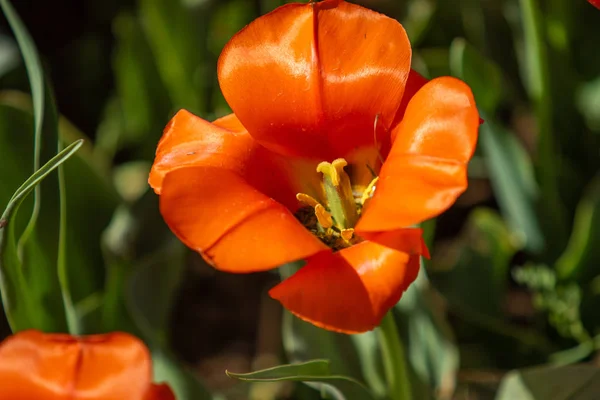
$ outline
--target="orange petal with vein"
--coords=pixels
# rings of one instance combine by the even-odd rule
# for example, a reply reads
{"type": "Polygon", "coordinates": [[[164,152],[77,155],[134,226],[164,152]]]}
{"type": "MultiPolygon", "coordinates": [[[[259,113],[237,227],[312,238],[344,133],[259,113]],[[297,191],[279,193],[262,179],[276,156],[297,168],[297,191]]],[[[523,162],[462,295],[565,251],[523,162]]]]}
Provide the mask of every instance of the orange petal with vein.
{"type": "Polygon", "coordinates": [[[158,145],[155,158],[149,178],[149,184],[157,194],[161,193],[163,179],[167,173],[178,168],[201,165],[206,166],[218,166],[222,168],[236,170],[240,169],[244,164],[243,156],[251,152],[256,146],[255,141],[244,131],[242,126],[234,115],[226,117],[211,123],[200,118],[185,110],[180,110],[171,120],[164,130],[163,135],[158,145]]]}
{"type": "Polygon", "coordinates": [[[381,125],[389,128],[400,104],[410,69],[411,49],[406,33],[398,22],[383,15],[344,1],[328,0],[309,4],[288,4],[254,21],[232,38],[225,47],[219,59],[218,71],[220,86],[227,101],[248,131],[262,144],[279,153],[330,160],[341,157],[358,148],[373,146],[373,127],[377,114],[381,125]]]}
{"type": "Polygon", "coordinates": [[[241,124],[235,115],[231,114],[210,123],[184,110],[180,110],[172,119],[167,126],[157,148],[156,155],[149,177],[149,182],[157,194],[161,194],[164,178],[166,174],[177,169],[197,166],[218,168],[232,171],[258,190],[293,210],[297,208],[296,194],[300,192],[318,195],[319,185],[318,176],[315,172],[317,162],[282,156],[273,153],[257,143],[241,124]]]}
{"type": "Polygon", "coordinates": [[[431,80],[410,101],[404,118],[397,128],[391,151],[381,170],[376,190],[356,228],[358,232],[392,230],[413,225],[436,216],[451,206],[467,186],[467,164],[473,154],[477,139],[479,120],[478,112],[470,88],[460,80],[448,76],[431,80]]]}
{"type": "Polygon", "coordinates": [[[284,206],[262,193],[237,174],[229,170],[212,167],[190,167],[176,170],[166,175],[160,200],[161,213],[168,225],[181,241],[191,248],[201,253],[218,269],[230,272],[243,273],[271,269],[285,263],[305,258],[325,249],[325,245],[300,224],[291,212],[284,206]]]}
{"type": "Polygon", "coordinates": [[[220,126],[204,120],[185,110],[180,110],[171,120],[165,128],[161,139],[156,150],[156,154],[148,182],[157,194],[161,193],[163,180],[166,174],[171,171],[180,168],[198,165],[209,166],[218,166],[222,168],[237,170],[243,164],[236,155],[246,153],[256,145],[250,136],[242,131],[228,129],[235,125],[235,118],[228,118],[225,123],[221,122],[220,126]]]}
{"type": "Polygon", "coordinates": [[[366,241],[334,253],[327,251],[318,254],[307,260],[307,264],[292,276],[269,291],[270,296],[281,302],[283,306],[300,318],[325,329],[346,333],[358,333],[371,330],[377,326],[387,311],[399,301],[403,293],[416,278],[419,270],[420,258],[418,254],[411,254],[395,250],[377,243],[366,241]]]}

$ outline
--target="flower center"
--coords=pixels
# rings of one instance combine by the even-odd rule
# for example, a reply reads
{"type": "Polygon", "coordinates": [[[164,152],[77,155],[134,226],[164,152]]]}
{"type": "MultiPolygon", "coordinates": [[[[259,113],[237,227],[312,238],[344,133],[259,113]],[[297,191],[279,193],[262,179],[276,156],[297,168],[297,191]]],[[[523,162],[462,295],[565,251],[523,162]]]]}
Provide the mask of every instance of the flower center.
{"type": "Polygon", "coordinates": [[[330,162],[321,162],[317,167],[317,172],[322,174],[322,184],[324,195],[324,201],[320,202],[309,195],[300,192],[295,197],[304,205],[295,214],[302,224],[327,245],[335,250],[345,248],[363,240],[354,233],[354,228],[366,203],[373,195],[378,177],[375,177],[365,189],[356,187],[353,189],[349,175],[345,172],[344,167],[348,165],[345,159],[341,158],[330,162]]]}

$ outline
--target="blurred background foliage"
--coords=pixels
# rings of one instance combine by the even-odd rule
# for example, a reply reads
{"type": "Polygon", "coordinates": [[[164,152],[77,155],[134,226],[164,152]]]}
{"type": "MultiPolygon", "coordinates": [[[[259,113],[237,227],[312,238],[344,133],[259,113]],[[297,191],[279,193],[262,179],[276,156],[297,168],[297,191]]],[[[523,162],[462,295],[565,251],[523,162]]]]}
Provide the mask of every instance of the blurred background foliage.
{"type": "MultiPolygon", "coordinates": [[[[14,330],[34,326],[45,330],[83,333],[126,330],[143,337],[153,352],[156,379],[170,381],[181,399],[251,399],[386,398],[380,351],[375,332],[350,337],[320,330],[285,313],[265,292],[279,280],[278,274],[229,275],[216,272],[174,238],[160,217],[157,198],[145,182],[164,124],[182,107],[209,120],[230,112],[217,84],[216,61],[225,42],[248,22],[286,2],[277,0],[63,0],[49,2],[22,0],[13,4],[38,48],[42,65],[25,64],[7,21],[0,26],[0,208],[14,204],[13,194],[28,177],[63,147],[85,138],[84,146],[37,187],[37,198],[27,197],[8,227],[0,227],[6,249],[0,261],[4,307],[14,330]],[[289,362],[309,362],[291,369],[268,370],[232,379],[223,371],[247,372],[289,362]],[[311,378],[307,385],[287,381],[300,373],[311,378]],[[43,104],[45,113],[32,119],[43,104]],[[60,114],[55,114],[52,91],[60,114]]],[[[600,12],[583,0],[365,0],[356,2],[402,21],[414,46],[413,67],[427,77],[457,75],[472,87],[483,119],[477,151],[469,167],[470,187],[451,210],[424,226],[433,256],[394,311],[404,343],[414,399],[550,399],[598,399],[598,351],[600,347],[600,198],[600,12]]],[[[280,271],[284,277],[295,269],[291,264],[280,271]]],[[[10,334],[6,320],[0,334],[10,334]]]]}

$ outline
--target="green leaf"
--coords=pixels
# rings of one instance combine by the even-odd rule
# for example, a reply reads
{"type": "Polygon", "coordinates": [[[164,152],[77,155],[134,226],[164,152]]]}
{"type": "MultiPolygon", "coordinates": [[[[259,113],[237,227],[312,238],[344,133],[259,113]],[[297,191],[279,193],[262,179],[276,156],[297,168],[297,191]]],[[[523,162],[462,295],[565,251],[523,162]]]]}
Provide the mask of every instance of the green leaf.
{"type": "Polygon", "coordinates": [[[390,310],[382,319],[377,329],[378,341],[380,344],[382,358],[388,389],[387,397],[393,400],[411,400],[413,397],[413,384],[409,377],[409,370],[405,352],[405,346],[398,330],[393,313],[390,310]]]}
{"type": "Polygon", "coordinates": [[[496,110],[502,98],[504,85],[502,72],[496,64],[483,57],[476,49],[461,38],[457,38],[452,43],[450,47],[450,66],[452,74],[460,78],[469,84],[473,92],[478,107],[491,114],[496,110]]]}
{"type": "Polygon", "coordinates": [[[375,399],[367,388],[357,381],[349,377],[341,375],[332,375],[330,372],[330,363],[326,360],[312,360],[302,363],[283,365],[249,373],[234,373],[226,371],[227,375],[233,378],[248,382],[300,381],[309,382],[326,383],[325,390],[336,399],[344,399],[348,400],[361,399],[375,399]]]}
{"type": "MultiPolygon", "coordinates": [[[[13,228],[9,229],[6,251],[13,254],[6,256],[4,262],[13,264],[12,271],[19,270],[19,291],[26,290],[29,306],[26,317],[12,318],[13,330],[34,327],[44,330],[57,331],[65,331],[68,327],[76,331],[76,319],[73,306],[63,274],[64,269],[65,217],[61,213],[65,208],[64,199],[61,195],[64,183],[60,163],[56,165],[59,174],[47,178],[38,186],[31,187],[34,193],[33,203],[28,224],[21,233],[17,233],[13,228]]],[[[12,28],[24,59],[31,86],[34,118],[33,177],[38,173],[40,164],[48,162],[61,148],[58,138],[57,114],[50,88],[46,81],[36,48],[21,20],[7,0],[0,0],[0,5],[12,28]]],[[[14,201],[20,195],[17,191],[7,207],[8,211],[14,205],[14,201]]],[[[8,290],[15,290],[4,286],[8,290]]]]}
{"type": "MultiPolygon", "coordinates": [[[[369,359],[372,350],[379,354],[379,346],[371,347],[376,339],[375,331],[359,335],[347,335],[329,331],[319,328],[296,317],[289,312],[285,312],[282,321],[282,339],[284,348],[288,361],[295,363],[308,361],[314,359],[327,359],[332,370],[337,374],[348,376],[361,381],[366,380],[377,393],[384,394],[387,389],[380,376],[376,376],[377,371],[370,369],[371,363],[369,359]]],[[[282,266],[279,270],[283,280],[297,271],[302,263],[295,263],[282,266]]]]}
{"type": "Polygon", "coordinates": [[[289,361],[296,362],[303,362],[318,357],[329,360],[332,370],[337,373],[353,377],[357,379],[361,379],[361,366],[353,344],[354,335],[350,336],[329,331],[319,328],[296,317],[290,313],[286,312],[283,317],[282,328],[282,337],[284,348],[289,361]]]}
{"type": "MultiPolygon", "coordinates": [[[[364,379],[368,386],[378,398],[385,396],[388,390],[385,379],[385,375],[381,353],[381,349],[377,334],[374,330],[360,334],[350,335],[360,361],[359,364],[361,368],[364,379]]],[[[349,353],[345,352],[344,356],[349,353]]]]}
{"type": "Polygon", "coordinates": [[[596,399],[600,389],[600,369],[593,366],[578,365],[562,367],[538,367],[509,373],[502,381],[495,400],[536,400],[541,399],[564,400],[589,400],[596,399]]]}
{"type": "Polygon", "coordinates": [[[262,370],[249,373],[234,373],[227,371],[227,375],[240,380],[253,382],[264,381],[293,380],[298,381],[300,377],[308,376],[311,377],[319,377],[328,376],[330,372],[330,363],[326,360],[312,360],[302,363],[288,364],[269,368],[262,370]]]}
{"type": "Polygon", "coordinates": [[[40,304],[31,297],[31,291],[23,271],[16,244],[15,224],[12,223],[17,212],[24,199],[36,188],[39,183],[75,153],[84,143],[80,140],[68,146],[38,170],[16,191],[0,219],[0,268],[3,305],[13,331],[21,330],[29,328],[36,328],[45,327],[43,318],[50,318],[51,316],[41,316],[39,308],[40,304]]]}
{"type": "Polygon", "coordinates": [[[565,251],[557,261],[555,267],[559,278],[565,280],[575,279],[582,283],[586,283],[600,274],[600,252],[598,249],[598,244],[600,240],[600,175],[593,180],[584,196],[577,207],[571,236],[565,251]]]}
{"type": "Polygon", "coordinates": [[[202,27],[206,25],[204,19],[206,15],[202,7],[193,7],[186,5],[181,1],[165,0],[139,0],[138,3],[144,29],[157,64],[162,80],[167,88],[174,110],[184,108],[198,115],[204,111],[205,101],[203,97],[205,83],[203,67],[205,43],[203,39],[205,35],[202,27]]]}
{"type": "Polygon", "coordinates": [[[459,368],[459,355],[457,347],[452,336],[451,329],[439,301],[435,301],[433,290],[430,285],[425,269],[422,267],[417,279],[407,290],[395,308],[399,317],[398,321],[406,344],[408,360],[417,375],[434,393],[453,393],[456,387],[456,374],[459,368]]]}
{"type": "Polygon", "coordinates": [[[544,248],[545,241],[536,214],[535,206],[538,195],[538,188],[534,176],[531,160],[521,144],[513,133],[505,130],[496,124],[484,114],[485,123],[480,126],[479,142],[487,164],[492,186],[501,208],[502,213],[506,220],[513,234],[518,240],[520,247],[539,252],[544,248]]]}
{"type": "MultiPolygon", "coordinates": [[[[84,140],[84,144],[73,158],[63,166],[63,177],[65,184],[62,190],[62,202],[65,209],[60,215],[65,218],[63,230],[64,234],[64,260],[58,265],[62,265],[61,278],[74,304],[75,310],[79,309],[78,303],[87,301],[91,295],[100,292],[104,284],[104,267],[100,238],[102,233],[109,223],[120,199],[109,179],[108,160],[98,152],[94,152],[87,138],[66,119],[61,118],[59,122],[60,143],[69,144],[79,140],[84,140]],[[78,282],[70,286],[69,282],[78,282]],[[80,268],[83,264],[87,268],[80,268]]],[[[0,110],[22,115],[24,119],[31,118],[32,106],[30,96],[19,92],[1,92],[0,97],[0,110]]],[[[71,322],[82,332],[97,332],[101,330],[98,318],[86,310],[82,316],[80,312],[75,311],[76,318],[71,322]]],[[[30,140],[14,149],[31,153],[32,144],[30,140]]],[[[16,167],[10,171],[25,171],[29,168],[25,165],[16,167]]],[[[0,131],[2,131],[2,121],[0,117],[0,131]]],[[[27,138],[28,134],[18,136],[27,138]]],[[[11,119],[8,124],[15,121],[11,119]]]]}

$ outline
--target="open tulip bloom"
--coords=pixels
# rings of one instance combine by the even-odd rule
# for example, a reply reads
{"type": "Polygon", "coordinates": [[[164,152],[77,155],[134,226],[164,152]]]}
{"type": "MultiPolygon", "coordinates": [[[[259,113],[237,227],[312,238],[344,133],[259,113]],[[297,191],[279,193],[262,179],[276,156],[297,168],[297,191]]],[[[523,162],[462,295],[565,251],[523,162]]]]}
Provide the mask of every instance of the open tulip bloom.
{"type": "Polygon", "coordinates": [[[136,337],[123,333],[116,333],[76,337],[65,334],[46,334],[29,329],[10,337],[0,344],[0,400],[176,400],[169,386],[153,384],[151,359],[147,348],[136,337]]]}
{"type": "Polygon", "coordinates": [[[405,30],[396,20],[341,0],[329,0],[304,4],[287,4],[259,18],[237,33],[224,48],[218,63],[219,86],[234,113],[210,123],[182,109],[170,121],[159,144],[148,182],[160,197],[161,214],[177,237],[219,270],[240,273],[269,270],[293,261],[306,260],[306,264],[296,273],[272,289],[269,294],[298,317],[324,328],[351,334],[373,329],[418,275],[420,256],[428,256],[421,230],[414,226],[445,211],[467,187],[466,168],[476,145],[479,117],[471,91],[464,82],[448,76],[428,81],[411,69],[411,47],[405,30]]]}

